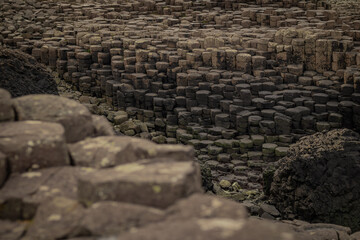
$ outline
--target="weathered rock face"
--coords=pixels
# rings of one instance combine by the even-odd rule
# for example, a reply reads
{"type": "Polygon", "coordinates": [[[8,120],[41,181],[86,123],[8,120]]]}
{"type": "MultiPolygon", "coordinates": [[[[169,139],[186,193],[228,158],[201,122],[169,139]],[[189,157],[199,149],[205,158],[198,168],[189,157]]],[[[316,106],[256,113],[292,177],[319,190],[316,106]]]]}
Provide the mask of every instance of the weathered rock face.
{"type": "Polygon", "coordinates": [[[6,183],[0,191],[0,218],[5,219],[12,219],[10,220],[23,219],[27,220],[33,218],[37,209],[41,204],[50,200],[56,197],[65,197],[71,199],[77,199],[78,187],[78,181],[79,177],[88,174],[89,169],[77,167],[58,167],[54,168],[49,168],[37,171],[33,171],[20,174],[12,173],[6,183]]]}
{"type": "Polygon", "coordinates": [[[200,172],[198,165],[191,161],[183,162],[175,162],[168,159],[144,161],[136,163],[132,163],[120,165],[112,169],[101,170],[90,173],[79,180],[79,187],[78,196],[80,200],[87,204],[107,200],[126,202],[133,203],[160,208],[165,208],[173,204],[179,199],[187,197],[194,193],[202,192],[200,172]]]}
{"type": "Polygon", "coordinates": [[[26,230],[27,224],[25,223],[8,221],[6,220],[0,220],[0,235],[2,239],[10,240],[19,239],[22,237],[26,230]]]}
{"type": "Polygon", "coordinates": [[[104,116],[102,116],[92,115],[92,121],[94,128],[94,136],[110,136],[115,135],[113,127],[104,116]]]}
{"type": "Polygon", "coordinates": [[[233,219],[247,218],[248,214],[247,210],[241,205],[233,201],[228,200],[224,199],[214,198],[213,196],[200,194],[193,194],[193,195],[185,199],[179,201],[175,204],[167,209],[169,215],[168,220],[184,220],[192,218],[215,218],[213,217],[233,219]]]}
{"type": "Polygon", "coordinates": [[[272,240],[287,240],[292,239],[296,240],[305,239],[312,239],[312,237],[305,233],[295,233],[288,225],[277,223],[271,223],[267,221],[256,219],[245,219],[217,218],[208,218],[198,219],[194,218],[188,220],[170,221],[158,224],[151,225],[131,234],[131,233],[119,237],[118,240],[153,240],[164,239],[163,236],[171,236],[171,239],[175,240],[192,239],[196,239],[219,240],[217,239],[232,240],[238,239],[255,240],[265,239],[272,240]]]}
{"type": "Polygon", "coordinates": [[[144,140],[136,138],[121,136],[102,136],[104,137],[89,138],[71,145],[70,143],[69,148],[72,158],[76,165],[97,168],[105,168],[136,161],[140,159],[161,158],[166,158],[172,160],[183,161],[187,161],[194,158],[194,152],[193,148],[189,146],[169,145],[160,146],[149,141],[144,144],[144,140]]]}
{"type": "Polygon", "coordinates": [[[30,226],[24,239],[26,240],[37,239],[41,240],[52,239],[62,239],[76,234],[78,223],[82,218],[84,214],[85,209],[78,201],[61,197],[52,199],[52,200],[41,205],[37,211],[36,217],[34,218],[33,222],[30,226]]]}
{"type": "Polygon", "coordinates": [[[270,197],[285,217],[298,217],[308,221],[333,223],[348,226],[356,230],[360,230],[360,188],[359,184],[360,180],[360,135],[346,128],[341,130],[333,130],[326,133],[319,133],[303,138],[297,143],[291,146],[287,156],[280,160],[279,167],[275,172],[270,192],[270,197]]]}
{"type": "Polygon", "coordinates": [[[11,172],[24,172],[32,168],[35,169],[56,166],[68,165],[69,161],[64,134],[64,129],[60,124],[54,123],[48,123],[37,121],[22,121],[18,122],[5,122],[0,125],[0,150],[8,156],[8,166],[11,172]]]}
{"type": "Polygon", "coordinates": [[[39,64],[32,56],[21,51],[17,50],[8,49],[0,46],[0,87],[6,89],[10,92],[13,97],[21,96],[31,94],[58,94],[56,85],[55,81],[50,74],[43,65],[39,64]]]}
{"type": "Polygon", "coordinates": [[[3,121],[9,121],[14,120],[15,116],[12,104],[11,96],[9,92],[5,91],[4,89],[0,89],[0,122],[3,121]]]}
{"type": "Polygon", "coordinates": [[[7,177],[7,170],[8,172],[7,166],[7,162],[6,155],[4,155],[4,154],[0,152],[0,188],[5,181],[7,177]]]}
{"type": "Polygon", "coordinates": [[[79,103],[68,99],[50,95],[30,95],[17,98],[14,100],[15,110],[20,121],[29,120],[38,120],[54,122],[62,124],[65,130],[66,141],[72,143],[81,140],[87,137],[93,136],[95,130],[93,124],[91,114],[87,108],[79,103]]]}
{"type": "Polygon", "coordinates": [[[113,235],[120,234],[124,232],[128,231],[132,228],[144,226],[148,224],[162,221],[165,219],[166,213],[162,210],[141,205],[110,201],[101,201],[103,202],[96,203],[87,209],[81,223],[80,224],[82,231],[86,231],[95,236],[108,235],[113,235]]]}

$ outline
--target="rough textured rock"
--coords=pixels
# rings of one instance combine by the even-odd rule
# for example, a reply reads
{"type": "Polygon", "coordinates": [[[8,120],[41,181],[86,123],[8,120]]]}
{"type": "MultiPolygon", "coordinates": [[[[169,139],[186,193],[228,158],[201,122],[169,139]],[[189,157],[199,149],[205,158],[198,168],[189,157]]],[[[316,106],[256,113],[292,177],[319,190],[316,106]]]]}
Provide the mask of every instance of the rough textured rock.
{"type": "Polygon", "coordinates": [[[190,147],[185,147],[177,145],[158,145],[149,141],[137,138],[113,136],[106,136],[104,137],[90,138],[74,144],[70,144],[69,147],[70,153],[76,166],[82,166],[100,168],[105,168],[131,162],[135,162],[141,159],[149,158],[165,158],[177,161],[186,161],[191,160],[194,156],[194,150],[190,147]]]}
{"type": "Polygon", "coordinates": [[[79,181],[79,188],[78,195],[79,199],[88,205],[92,203],[106,200],[128,202],[161,208],[165,208],[169,206],[179,199],[184,198],[194,193],[202,192],[201,185],[200,169],[197,164],[190,161],[184,162],[175,162],[170,160],[162,159],[160,160],[146,160],[139,162],[120,165],[114,168],[94,171],[89,173],[89,175],[81,177],[79,181]]]}
{"type": "Polygon", "coordinates": [[[4,154],[0,152],[0,186],[1,188],[3,184],[8,176],[9,172],[8,174],[8,166],[7,162],[6,155],[4,155],[4,154]]]}
{"type": "Polygon", "coordinates": [[[111,136],[115,135],[115,133],[113,127],[109,122],[104,116],[92,115],[92,121],[94,128],[94,136],[111,136]]]}
{"type": "Polygon", "coordinates": [[[280,160],[279,166],[274,175],[273,181],[270,192],[270,197],[280,211],[287,217],[298,217],[309,221],[320,222],[325,222],[348,226],[355,230],[360,229],[360,189],[359,185],[360,177],[359,173],[360,169],[360,139],[359,134],[347,129],[333,130],[326,133],[318,133],[311,136],[305,137],[295,144],[291,146],[287,156],[280,160]]]}
{"type": "Polygon", "coordinates": [[[68,99],[50,95],[30,95],[17,98],[14,99],[15,108],[19,121],[30,120],[37,120],[61,123],[65,130],[65,135],[67,142],[71,143],[79,141],[94,134],[94,128],[91,115],[87,108],[79,103],[68,99]]]}
{"type": "Polygon", "coordinates": [[[88,173],[91,169],[71,167],[58,167],[54,168],[50,168],[19,174],[12,174],[0,191],[0,218],[11,219],[32,219],[34,216],[38,207],[42,203],[52,199],[52,198],[60,196],[72,199],[77,199],[78,186],[77,182],[79,177],[88,173]]]}
{"type": "Polygon", "coordinates": [[[20,240],[26,231],[27,225],[27,223],[18,222],[14,221],[0,220],[0,235],[2,240],[20,240]]]}
{"type": "Polygon", "coordinates": [[[66,165],[70,164],[64,135],[64,129],[60,124],[35,121],[22,121],[20,122],[8,122],[0,124],[0,150],[7,155],[9,170],[12,172],[24,172],[32,168],[34,169],[66,165]]]}
{"type": "Polygon", "coordinates": [[[193,218],[195,219],[163,222],[163,223],[151,225],[128,234],[120,235],[119,240],[140,240],[152,240],[165,239],[164,236],[171,236],[171,240],[179,240],[202,239],[213,240],[224,239],[228,240],[232,239],[243,240],[257,240],[261,239],[276,240],[289,240],[312,239],[312,237],[306,233],[294,232],[292,228],[287,225],[273,222],[271,224],[267,221],[257,219],[253,218],[249,219],[213,218],[199,219],[193,218]]]}
{"type": "Polygon", "coordinates": [[[17,50],[8,49],[0,46],[0,87],[8,90],[11,94],[14,97],[32,94],[58,94],[57,87],[55,81],[50,74],[43,65],[39,64],[32,56],[21,51],[17,50]]]}
{"type": "Polygon", "coordinates": [[[0,88],[0,122],[5,121],[9,121],[14,120],[15,116],[14,110],[13,107],[13,102],[11,98],[11,94],[7,91],[3,89],[0,88]]]}
{"type": "Polygon", "coordinates": [[[351,240],[359,240],[360,238],[360,232],[357,232],[355,233],[350,236],[351,240]]]}
{"type": "MultiPolygon", "coordinates": [[[[134,156],[129,156],[124,155],[124,149],[128,146],[130,138],[123,137],[109,136],[104,137],[90,138],[73,144],[69,144],[69,150],[73,161],[75,165],[80,166],[92,167],[97,168],[106,168],[125,163],[137,160],[133,158],[130,158],[134,156]]],[[[133,155],[133,152],[128,153],[133,155]]]]}
{"type": "Polygon", "coordinates": [[[155,223],[164,220],[165,214],[163,211],[158,209],[134,204],[106,201],[101,201],[103,202],[96,203],[87,209],[80,224],[81,231],[93,236],[113,236],[131,230],[132,228],[146,226],[144,225],[155,223]]]}
{"type": "Polygon", "coordinates": [[[75,200],[62,197],[56,197],[50,201],[43,204],[37,209],[36,215],[28,229],[24,238],[24,240],[30,240],[34,239],[43,240],[62,239],[73,236],[76,236],[79,230],[78,225],[83,216],[85,209],[80,203],[75,200]]]}
{"type": "Polygon", "coordinates": [[[352,232],[350,228],[332,224],[327,224],[319,223],[311,224],[305,223],[298,227],[299,230],[308,232],[309,234],[313,236],[317,239],[349,239],[348,235],[352,232]]]}
{"type": "Polygon", "coordinates": [[[198,194],[193,194],[193,195],[185,199],[179,201],[175,204],[167,209],[168,219],[175,220],[184,220],[194,218],[214,218],[212,217],[234,219],[245,218],[249,215],[245,207],[233,201],[208,195],[198,194]]]}

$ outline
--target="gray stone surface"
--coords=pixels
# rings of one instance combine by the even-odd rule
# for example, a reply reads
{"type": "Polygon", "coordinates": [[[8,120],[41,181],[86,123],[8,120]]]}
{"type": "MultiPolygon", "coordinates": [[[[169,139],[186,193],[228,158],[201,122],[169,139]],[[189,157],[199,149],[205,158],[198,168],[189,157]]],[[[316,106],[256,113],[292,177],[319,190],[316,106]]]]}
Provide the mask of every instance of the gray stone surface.
{"type": "Polygon", "coordinates": [[[90,138],[74,144],[70,144],[69,147],[70,153],[75,165],[82,166],[100,168],[106,168],[130,162],[135,162],[142,159],[159,158],[165,158],[178,161],[187,161],[192,159],[194,154],[193,149],[189,147],[174,145],[168,145],[162,146],[146,140],[128,137],[110,136],[106,136],[104,137],[90,138]]]}
{"type": "Polygon", "coordinates": [[[5,121],[9,121],[14,120],[15,116],[14,110],[13,107],[13,101],[11,98],[11,94],[7,91],[5,89],[1,89],[0,87],[0,122],[5,121]]]}
{"type": "Polygon", "coordinates": [[[198,165],[192,162],[176,162],[164,159],[159,161],[151,160],[145,160],[141,162],[132,163],[120,165],[112,169],[107,169],[90,172],[89,175],[79,178],[79,186],[78,196],[81,201],[88,205],[97,202],[106,200],[115,201],[129,202],[153,207],[164,208],[169,206],[179,199],[186,197],[194,193],[202,192],[201,185],[200,170],[198,165]]]}
{"type": "Polygon", "coordinates": [[[64,136],[64,129],[60,124],[35,121],[22,121],[18,122],[8,122],[0,124],[0,151],[7,155],[8,169],[12,172],[24,172],[31,169],[43,168],[57,166],[69,165],[69,159],[64,136]]]}
{"type": "Polygon", "coordinates": [[[76,102],[71,100],[50,95],[30,95],[17,98],[14,101],[15,108],[18,119],[22,121],[27,120],[36,120],[60,123],[65,128],[65,133],[66,141],[70,143],[81,140],[94,134],[94,127],[92,123],[91,115],[86,107],[76,102]]]}

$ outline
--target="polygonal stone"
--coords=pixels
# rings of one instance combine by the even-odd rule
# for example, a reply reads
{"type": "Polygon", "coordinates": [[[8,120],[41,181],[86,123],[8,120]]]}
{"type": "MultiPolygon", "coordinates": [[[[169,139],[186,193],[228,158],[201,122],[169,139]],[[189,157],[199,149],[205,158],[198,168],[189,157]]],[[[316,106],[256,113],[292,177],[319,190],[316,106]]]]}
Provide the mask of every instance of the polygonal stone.
{"type": "Polygon", "coordinates": [[[0,187],[2,186],[6,179],[8,175],[7,163],[6,156],[2,153],[0,151],[0,187]]]}
{"type": "Polygon", "coordinates": [[[251,73],[251,66],[252,58],[250,54],[243,53],[239,53],[236,57],[236,69],[242,72],[249,73],[251,73]]]}
{"type": "Polygon", "coordinates": [[[330,130],[331,127],[329,123],[327,122],[318,122],[317,121],[316,126],[317,131],[322,132],[322,131],[326,131],[330,130]]]}
{"type": "Polygon", "coordinates": [[[174,205],[167,209],[167,214],[170,215],[167,219],[181,219],[186,220],[192,218],[212,218],[216,217],[223,218],[221,217],[234,219],[243,218],[247,218],[248,214],[245,207],[233,201],[222,198],[215,197],[207,195],[199,194],[194,194],[189,197],[185,199],[180,200],[174,205]]]}
{"type": "Polygon", "coordinates": [[[222,127],[227,129],[230,128],[230,121],[229,114],[217,114],[215,117],[215,126],[222,127]]]}
{"type": "Polygon", "coordinates": [[[20,240],[26,230],[27,226],[27,223],[20,222],[16,221],[17,222],[14,221],[0,220],[0,233],[1,239],[6,240],[20,240]]]}
{"type": "Polygon", "coordinates": [[[285,116],[275,116],[274,120],[276,125],[276,132],[278,135],[283,134],[289,134],[291,131],[291,126],[292,122],[291,119],[285,116]]]}
{"type": "Polygon", "coordinates": [[[278,157],[282,157],[286,156],[287,153],[289,149],[288,147],[277,147],[275,150],[275,156],[278,157]]]}
{"type": "Polygon", "coordinates": [[[253,56],[252,59],[252,65],[253,69],[258,70],[264,70],[266,67],[266,58],[262,56],[253,56]]]}
{"type": "Polygon", "coordinates": [[[72,167],[58,167],[54,168],[50,168],[19,174],[12,174],[0,191],[0,218],[11,219],[15,220],[18,219],[31,219],[35,214],[36,210],[40,204],[53,198],[59,196],[76,199],[77,195],[77,178],[87,173],[93,169],[91,169],[72,167]]]}
{"type": "Polygon", "coordinates": [[[240,147],[243,148],[249,149],[253,147],[254,143],[251,139],[241,139],[240,142],[240,147]]]}
{"type": "Polygon", "coordinates": [[[36,239],[40,240],[57,239],[61,239],[67,237],[75,236],[77,234],[79,223],[83,217],[85,209],[78,201],[72,199],[61,197],[56,197],[50,201],[43,204],[38,208],[35,217],[26,234],[23,239],[26,240],[36,239]]]}
{"type": "Polygon", "coordinates": [[[147,140],[137,138],[117,136],[105,136],[103,137],[91,138],[69,145],[69,150],[75,165],[98,168],[102,168],[111,167],[122,164],[137,161],[141,159],[164,158],[174,161],[191,161],[194,157],[194,151],[191,146],[171,145],[159,145],[147,140]]]}
{"type": "Polygon", "coordinates": [[[275,150],[277,147],[277,145],[273,143],[264,143],[262,146],[262,153],[266,156],[273,156],[275,154],[275,150]]]}
{"type": "Polygon", "coordinates": [[[254,218],[246,219],[241,218],[237,219],[225,218],[202,218],[198,219],[194,218],[193,219],[181,220],[176,221],[170,220],[156,224],[150,225],[146,227],[139,229],[135,232],[122,235],[117,239],[126,240],[147,240],[164,239],[164,236],[171,236],[171,240],[179,240],[188,239],[190,235],[192,239],[199,239],[216,240],[220,239],[227,240],[244,239],[253,240],[257,239],[278,240],[289,240],[287,239],[300,240],[311,239],[310,235],[303,232],[296,232],[291,226],[284,224],[272,222],[268,220],[263,220],[254,218]]]}
{"type": "Polygon", "coordinates": [[[264,142],[265,141],[264,136],[260,135],[251,135],[251,140],[253,141],[254,145],[259,146],[261,146],[264,142]]]}
{"type": "Polygon", "coordinates": [[[220,140],[216,140],[214,144],[219,147],[226,148],[224,149],[228,149],[232,148],[233,142],[231,140],[225,139],[218,139],[220,140]]]}
{"type": "Polygon", "coordinates": [[[22,121],[18,122],[7,122],[0,124],[0,151],[6,154],[8,159],[9,168],[11,172],[24,172],[31,168],[42,168],[56,166],[69,165],[69,160],[64,135],[64,129],[60,124],[35,121],[22,121]]]}
{"type": "Polygon", "coordinates": [[[179,199],[186,197],[193,193],[202,192],[200,171],[198,165],[193,162],[176,162],[165,160],[156,162],[149,160],[145,160],[140,162],[121,165],[111,169],[98,170],[91,173],[87,176],[82,177],[79,181],[79,189],[78,196],[80,200],[87,204],[100,201],[107,200],[127,202],[156,207],[161,208],[165,208],[172,204],[179,199]]]}
{"type": "Polygon", "coordinates": [[[217,157],[217,161],[224,163],[226,163],[230,162],[231,158],[230,154],[222,153],[220,154],[218,154],[217,157]]]}
{"type": "Polygon", "coordinates": [[[115,135],[115,133],[113,127],[110,123],[104,116],[92,115],[92,121],[94,128],[94,135],[95,137],[100,136],[111,136],[115,135]]]}
{"type": "Polygon", "coordinates": [[[52,122],[56,122],[62,124],[65,130],[66,141],[70,143],[76,142],[94,134],[94,128],[89,110],[83,105],[72,100],[52,95],[29,95],[14,99],[15,110],[19,120],[38,120],[52,122]]]}
{"type": "Polygon", "coordinates": [[[138,227],[144,226],[150,223],[155,223],[160,221],[165,218],[165,213],[161,210],[154,208],[138,205],[126,203],[122,203],[110,201],[102,201],[94,204],[87,209],[82,220],[80,224],[80,228],[84,231],[88,232],[92,235],[97,236],[106,236],[117,235],[123,232],[128,231],[133,228],[138,227]]]}
{"type": "Polygon", "coordinates": [[[10,93],[4,89],[1,89],[0,87],[0,122],[5,121],[9,121],[14,120],[15,116],[13,108],[13,104],[10,93]]]}

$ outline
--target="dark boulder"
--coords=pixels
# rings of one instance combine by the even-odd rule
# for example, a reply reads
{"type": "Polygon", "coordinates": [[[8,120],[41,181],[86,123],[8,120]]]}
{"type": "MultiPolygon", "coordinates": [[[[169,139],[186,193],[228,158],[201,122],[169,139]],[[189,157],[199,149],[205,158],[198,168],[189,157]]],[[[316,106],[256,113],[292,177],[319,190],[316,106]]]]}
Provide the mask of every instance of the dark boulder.
{"type": "Polygon", "coordinates": [[[275,172],[270,191],[270,198],[286,218],[294,218],[294,217],[313,222],[325,222],[348,226],[355,230],[360,229],[360,146],[360,136],[356,132],[345,129],[333,130],[326,133],[319,133],[301,138],[296,144],[292,145],[286,157],[280,160],[278,169],[275,172]]]}
{"type": "Polygon", "coordinates": [[[13,97],[21,96],[31,94],[53,94],[58,95],[57,87],[55,81],[49,72],[44,66],[40,64],[30,55],[18,50],[14,50],[0,47],[0,87],[6,89],[10,92],[13,97]]]}

